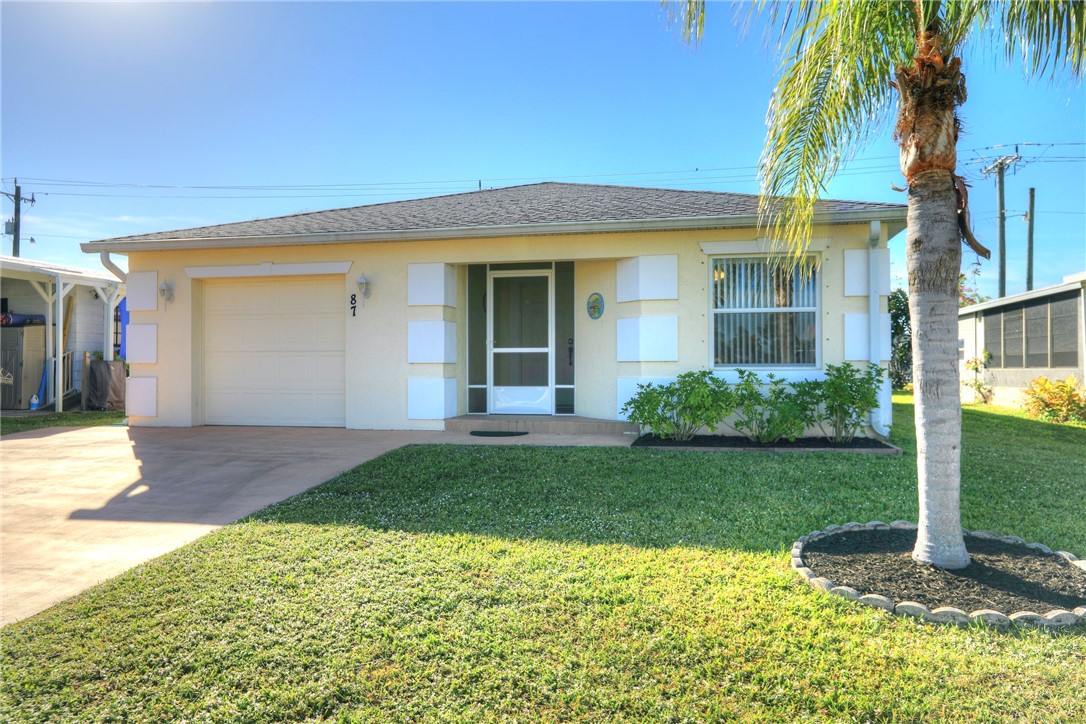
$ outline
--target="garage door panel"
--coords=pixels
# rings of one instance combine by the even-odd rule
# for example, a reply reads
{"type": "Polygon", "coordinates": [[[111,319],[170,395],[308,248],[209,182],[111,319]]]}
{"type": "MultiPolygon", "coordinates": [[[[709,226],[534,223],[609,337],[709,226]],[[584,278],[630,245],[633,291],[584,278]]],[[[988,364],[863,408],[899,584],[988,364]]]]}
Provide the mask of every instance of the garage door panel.
{"type": "Polygon", "coordinates": [[[205,345],[205,350],[209,352],[217,352],[229,348],[233,341],[237,339],[239,329],[243,326],[243,320],[232,316],[220,315],[206,315],[204,323],[205,345]]]}
{"type": "Polygon", "coordinates": [[[302,391],[314,390],[343,389],[345,378],[342,356],[335,353],[313,354],[309,355],[285,353],[279,354],[217,353],[207,355],[205,366],[208,391],[241,385],[247,388],[274,388],[278,385],[297,387],[302,391]]]}
{"type": "Polygon", "coordinates": [[[321,356],[316,359],[319,379],[334,387],[341,389],[345,387],[345,367],[341,358],[330,354],[326,356],[321,356]]]}
{"type": "Polygon", "coordinates": [[[261,388],[272,388],[281,382],[281,362],[276,356],[256,355],[249,355],[243,356],[239,355],[232,359],[237,366],[236,373],[236,379],[247,388],[251,388],[255,391],[261,391],[261,388]]]}
{"type": "Polygon", "coordinates": [[[241,317],[235,317],[229,326],[232,335],[226,340],[225,348],[232,351],[273,352],[279,345],[279,337],[280,329],[277,318],[273,315],[262,313],[247,318],[241,317]]]}
{"type": "Polygon", "coordinates": [[[294,418],[302,420],[318,419],[335,415],[342,408],[343,400],[342,396],[334,393],[299,394],[291,393],[284,393],[280,399],[280,408],[289,419],[294,418]]]}
{"type": "Polygon", "coordinates": [[[247,316],[235,314],[219,314],[205,319],[205,350],[211,353],[224,352],[274,352],[281,348],[285,337],[277,315],[262,313],[247,316]]]}
{"type": "Polygon", "coordinates": [[[269,302],[274,303],[274,291],[254,282],[237,281],[231,282],[213,282],[205,285],[204,305],[207,312],[212,313],[220,312],[231,313],[264,309],[268,307],[269,302]]]}
{"type": "Polygon", "coordinates": [[[286,426],[334,426],[322,421],[341,415],[343,400],[340,394],[303,394],[274,391],[265,396],[257,398],[247,395],[223,395],[208,405],[207,413],[221,420],[219,424],[286,426]]]}
{"type": "Polygon", "coordinates": [[[311,278],[239,280],[217,280],[205,284],[204,359],[205,423],[210,424],[345,426],[344,309],[344,280],[315,276],[311,278]]]}
{"type": "Polygon", "coordinates": [[[342,317],[337,319],[328,317],[284,315],[282,329],[299,329],[297,334],[280,334],[280,349],[288,351],[342,351],[344,347],[344,330],[342,317]]]}
{"type": "Polygon", "coordinates": [[[206,387],[209,390],[227,389],[236,387],[246,381],[248,366],[248,356],[238,353],[217,353],[206,355],[204,369],[207,382],[206,387]]]}
{"type": "Polygon", "coordinates": [[[345,379],[342,356],[332,353],[321,353],[306,355],[285,353],[276,359],[275,379],[285,384],[303,391],[308,390],[335,390],[343,388],[345,379]]]}
{"type": "MultiPolygon", "coordinates": [[[[216,393],[206,395],[205,410],[205,419],[210,420],[215,420],[217,424],[231,424],[232,419],[238,415],[239,411],[245,410],[245,396],[224,390],[216,393]]],[[[234,424],[244,424],[239,421],[234,424]]]]}
{"type": "Polygon", "coordinates": [[[277,297],[278,309],[284,313],[297,312],[307,310],[311,312],[315,311],[324,313],[339,310],[343,304],[345,289],[342,279],[338,284],[326,285],[316,288],[303,282],[284,282],[279,288],[277,297]]]}

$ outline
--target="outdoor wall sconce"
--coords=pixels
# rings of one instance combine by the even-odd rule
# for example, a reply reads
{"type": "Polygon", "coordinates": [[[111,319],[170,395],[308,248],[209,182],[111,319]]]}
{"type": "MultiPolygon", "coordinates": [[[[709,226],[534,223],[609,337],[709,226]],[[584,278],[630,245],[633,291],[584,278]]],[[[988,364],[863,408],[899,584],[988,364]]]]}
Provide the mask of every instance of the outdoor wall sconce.
{"type": "Polygon", "coordinates": [[[358,287],[360,296],[364,299],[370,296],[370,282],[363,273],[357,280],[358,287]]]}
{"type": "Polygon", "coordinates": [[[159,288],[159,293],[166,303],[172,302],[174,299],[173,287],[167,282],[163,282],[159,288]]]}

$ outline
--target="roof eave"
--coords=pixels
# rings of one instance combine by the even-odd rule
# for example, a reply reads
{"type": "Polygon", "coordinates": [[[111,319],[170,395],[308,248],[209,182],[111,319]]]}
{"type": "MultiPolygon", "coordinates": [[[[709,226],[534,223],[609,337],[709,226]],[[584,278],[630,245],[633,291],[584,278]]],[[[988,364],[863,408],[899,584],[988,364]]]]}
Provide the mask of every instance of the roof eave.
{"type": "Polygon", "coordinates": [[[1083,290],[1086,286],[1086,278],[1080,281],[1072,281],[1011,295],[964,307],[959,308],[959,317],[975,314],[996,308],[1065,292],[1083,290]]]}
{"type": "Polygon", "coordinates": [[[5,277],[14,279],[35,280],[39,278],[54,279],[58,276],[65,282],[94,287],[120,283],[119,279],[107,272],[100,272],[20,259],[16,257],[3,256],[0,262],[0,269],[5,277]]]}
{"type": "MultiPolygon", "coordinates": [[[[146,241],[103,240],[81,243],[81,249],[86,253],[178,250],[267,246],[286,246],[441,240],[464,238],[482,238],[650,231],[674,231],[700,229],[758,227],[760,219],[756,213],[743,215],[629,220],[474,226],[427,229],[333,232],[263,236],[158,239],[146,241]]],[[[815,213],[814,224],[840,224],[879,221],[888,223],[891,238],[905,227],[906,209],[903,207],[815,213]]]]}

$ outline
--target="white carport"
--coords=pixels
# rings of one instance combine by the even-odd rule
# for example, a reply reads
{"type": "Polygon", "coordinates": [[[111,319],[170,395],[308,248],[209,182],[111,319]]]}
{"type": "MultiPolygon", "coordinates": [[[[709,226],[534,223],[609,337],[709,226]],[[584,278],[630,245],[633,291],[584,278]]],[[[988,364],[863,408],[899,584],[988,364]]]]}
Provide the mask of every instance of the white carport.
{"type": "Polygon", "coordinates": [[[115,276],[103,270],[91,270],[16,257],[0,256],[0,278],[26,280],[45,303],[46,331],[46,359],[49,363],[46,375],[46,402],[52,402],[57,412],[63,411],[63,397],[74,390],[72,352],[64,352],[65,311],[64,300],[72,291],[81,287],[93,290],[105,308],[102,344],[103,359],[113,360],[112,332],[115,308],[125,294],[124,283],[115,276]],[[61,388],[57,394],[58,380],[61,388]]]}

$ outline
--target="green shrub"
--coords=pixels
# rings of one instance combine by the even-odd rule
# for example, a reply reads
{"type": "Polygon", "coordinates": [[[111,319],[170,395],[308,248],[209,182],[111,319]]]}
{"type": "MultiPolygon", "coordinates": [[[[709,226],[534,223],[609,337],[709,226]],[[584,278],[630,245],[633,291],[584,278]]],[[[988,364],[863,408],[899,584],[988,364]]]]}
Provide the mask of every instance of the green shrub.
{"type": "Polygon", "coordinates": [[[1026,411],[1030,416],[1052,422],[1086,422],[1086,392],[1081,383],[1073,374],[1062,380],[1050,380],[1043,376],[1035,378],[1023,392],[1026,399],[1026,411]]]}
{"type": "Polygon", "coordinates": [[[646,384],[638,385],[638,393],[623,406],[622,411],[631,422],[651,431],[661,438],[682,441],[690,440],[700,429],[707,428],[711,433],[734,409],[733,396],[726,382],[714,376],[710,370],[687,372],[679,375],[676,381],[665,385],[646,384]]]}
{"type": "Polygon", "coordinates": [[[734,387],[734,404],[736,415],[731,427],[753,441],[765,444],[773,443],[783,438],[793,441],[803,433],[813,420],[814,408],[817,402],[811,385],[800,383],[797,390],[789,390],[784,381],[770,372],[767,376],[768,380],[764,385],[756,373],[746,370],[738,369],[739,381],[734,387]]]}
{"type": "Polygon", "coordinates": [[[797,383],[811,386],[810,394],[817,400],[813,413],[814,420],[829,441],[840,444],[850,442],[866,424],[867,416],[878,407],[878,394],[883,374],[882,367],[871,362],[864,371],[848,363],[840,365],[827,365],[825,380],[813,383],[797,383]]]}
{"type": "Polygon", "coordinates": [[[878,406],[878,392],[884,370],[872,363],[863,371],[850,364],[827,366],[826,379],[818,381],[799,381],[790,385],[770,372],[765,382],[753,371],[738,369],[739,382],[732,386],[709,371],[688,372],[679,375],[675,382],[664,385],[647,384],[639,385],[637,394],[623,406],[622,411],[630,421],[664,439],[688,441],[703,428],[712,432],[734,413],[735,417],[727,427],[751,440],[763,444],[770,444],[783,438],[792,441],[804,433],[807,428],[817,424],[827,438],[834,443],[849,443],[866,423],[866,417],[878,406]]]}
{"type": "Polygon", "coordinates": [[[963,366],[967,373],[961,380],[962,386],[970,388],[974,391],[974,402],[979,401],[985,404],[991,403],[995,391],[988,383],[988,376],[985,369],[992,356],[985,348],[981,354],[965,361],[963,366]]]}

